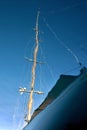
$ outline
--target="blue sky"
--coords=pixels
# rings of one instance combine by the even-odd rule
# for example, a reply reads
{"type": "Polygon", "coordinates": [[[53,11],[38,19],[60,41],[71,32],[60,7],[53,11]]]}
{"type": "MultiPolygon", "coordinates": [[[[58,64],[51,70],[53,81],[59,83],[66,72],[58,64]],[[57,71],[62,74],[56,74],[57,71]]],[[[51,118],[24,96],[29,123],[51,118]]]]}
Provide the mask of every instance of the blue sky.
{"type": "Polygon", "coordinates": [[[45,92],[44,96],[34,96],[35,100],[34,101],[33,109],[35,109],[42,101],[58,79],[60,74],[64,73],[65,74],[79,74],[79,69],[80,69],[79,65],[76,60],[75,55],[83,65],[87,66],[87,61],[86,63],[87,57],[87,1],[85,0],[43,0],[45,1],[39,0],[35,0],[29,1],[27,0],[23,1],[17,0],[13,1],[9,0],[4,0],[0,2],[0,93],[1,91],[0,98],[0,130],[19,130],[18,126],[22,125],[23,118],[25,109],[24,104],[26,105],[25,101],[27,98],[25,94],[21,96],[19,94],[18,89],[21,85],[28,88],[28,84],[30,84],[31,78],[31,70],[32,64],[27,62],[24,58],[26,56],[32,58],[32,52],[34,47],[35,41],[35,33],[33,29],[35,27],[36,17],[38,9],[40,10],[39,24],[40,36],[39,34],[40,42],[40,46],[38,56],[38,60],[46,62],[46,65],[41,65],[43,66],[38,65],[36,70],[37,76],[35,87],[36,89],[40,89],[45,92]],[[68,50],[70,48],[74,55],[72,55],[68,50]],[[65,48],[67,45],[68,49],[65,48]]]}

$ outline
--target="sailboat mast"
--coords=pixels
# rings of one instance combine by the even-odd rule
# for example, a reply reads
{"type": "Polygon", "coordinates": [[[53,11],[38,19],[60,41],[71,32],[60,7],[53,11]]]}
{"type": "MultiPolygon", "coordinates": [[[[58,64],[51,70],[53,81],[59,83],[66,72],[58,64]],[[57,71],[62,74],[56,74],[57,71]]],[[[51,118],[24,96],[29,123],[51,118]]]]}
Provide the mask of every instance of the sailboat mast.
{"type": "Polygon", "coordinates": [[[38,25],[39,13],[40,13],[39,10],[37,14],[36,25],[36,29],[35,27],[36,35],[36,45],[34,51],[34,58],[33,56],[34,60],[33,58],[32,72],[32,78],[30,87],[31,87],[29,99],[28,106],[28,111],[27,118],[27,122],[29,122],[31,118],[31,114],[33,101],[34,85],[35,83],[36,70],[37,58],[38,49],[39,45],[38,34],[39,30],[38,32],[38,25]]]}
{"type": "Polygon", "coordinates": [[[36,23],[36,29],[35,27],[36,33],[36,46],[34,52],[34,60],[32,68],[32,75],[31,88],[32,90],[34,87],[35,80],[35,76],[36,62],[38,61],[36,61],[38,50],[39,43],[38,36],[38,23],[39,13],[38,11],[36,23]]]}

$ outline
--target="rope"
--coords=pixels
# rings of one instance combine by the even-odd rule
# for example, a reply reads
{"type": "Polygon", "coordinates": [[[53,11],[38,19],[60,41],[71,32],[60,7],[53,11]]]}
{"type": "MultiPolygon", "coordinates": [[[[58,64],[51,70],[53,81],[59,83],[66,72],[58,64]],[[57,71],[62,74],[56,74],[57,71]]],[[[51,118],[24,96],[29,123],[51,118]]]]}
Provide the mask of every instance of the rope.
{"type": "Polygon", "coordinates": [[[79,59],[75,53],[62,41],[60,39],[57,35],[53,30],[51,26],[47,23],[45,18],[43,18],[44,22],[48,28],[49,30],[54,36],[60,45],[61,45],[74,57],[77,63],[81,66],[82,65],[80,61],[79,60],[79,59]]]}

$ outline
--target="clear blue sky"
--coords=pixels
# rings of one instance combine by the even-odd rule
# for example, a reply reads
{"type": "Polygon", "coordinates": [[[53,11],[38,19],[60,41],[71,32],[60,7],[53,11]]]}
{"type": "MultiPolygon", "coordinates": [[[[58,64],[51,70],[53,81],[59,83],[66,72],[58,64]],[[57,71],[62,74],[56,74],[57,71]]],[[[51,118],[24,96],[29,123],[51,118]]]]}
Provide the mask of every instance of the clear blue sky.
{"type": "Polygon", "coordinates": [[[0,130],[18,130],[18,125],[20,126],[23,119],[24,113],[24,107],[26,96],[25,94],[21,96],[19,95],[18,88],[21,86],[27,87],[31,80],[31,68],[32,64],[27,62],[24,58],[24,56],[28,56],[28,57],[32,58],[32,53],[35,42],[35,33],[33,29],[35,27],[36,17],[38,9],[40,10],[39,27],[40,33],[39,37],[41,41],[38,56],[38,60],[47,62],[47,64],[42,66],[43,67],[38,66],[36,71],[37,73],[37,77],[35,87],[36,89],[40,89],[45,92],[44,96],[38,97],[40,96],[35,96],[35,99],[33,107],[35,109],[42,101],[58,79],[60,74],[64,73],[65,74],[79,74],[79,65],[74,57],[78,56],[79,60],[83,65],[87,66],[87,9],[87,1],[85,0],[43,0],[45,1],[39,0],[31,0],[33,1],[25,0],[14,0],[16,1],[8,0],[4,0],[0,2],[0,93],[0,130]],[[74,54],[74,56],[67,50],[71,49],[74,54]],[[63,46],[67,45],[68,49],[63,46]]]}

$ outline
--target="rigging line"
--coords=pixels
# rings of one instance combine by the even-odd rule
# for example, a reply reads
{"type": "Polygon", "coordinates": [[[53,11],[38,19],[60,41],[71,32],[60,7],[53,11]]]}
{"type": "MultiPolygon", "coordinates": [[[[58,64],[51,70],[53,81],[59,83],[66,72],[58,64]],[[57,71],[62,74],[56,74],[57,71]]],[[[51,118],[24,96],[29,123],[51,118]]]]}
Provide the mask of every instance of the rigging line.
{"type": "Polygon", "coordinates": [[[62,8],[58,8],[54,10],[51,10],[45,13],[41,13],[44,15],[51,15],[60,13],[71,10],[72,9],[80,6],[85,5],[87,4],[86,0],[85,2],[79,2],[70,4],[72,5],[67,5],[67,6],[62,8]]]}
{"type": "Polygon", "coordinates": [[[70,73],[78,69],[80,69],[80,66],[78,66],[69,70],[67,70],[63,73],[67,73],[65,74],[70,73]]]}
{"type": "Polygon", "coordinates": [[[24,99],[22,103],[22,108],[23,108],[20,115],[21,115],[20,118],[18,125],[18,130],[20,130],[21,129],[23,124],[24,124],[24,122],[23,118],[25,113],[24,114],[25,110],[25,106],[27,98],[26,96],[22,99],[24,99]]]}
{"type": "MultiPolygon", "coordinates": [[[[82,63],[81,68],[80,67],[80,66],[75,67],[71,69],[65,71],[64,73],[70,73],[75,70],[80,69],[86,66],[87,64],[87,62],[86,62],[82,63]],[[83,66],[83,64],[84,64],[84,65],[83,66]]],[[[87,53],[87,52],[86,51],[86,53],[87,53]]]]}
{"type": "MultiPolygon", "coordinates": [[[[67,70],[63,73],[68,73],[78,69],[80,68],[80,66],[78,66],[69,70],[67,70]]],[[[83,66],[81,67],[86,67],[84,66],[87,65],[87,62],[85,62],[84,65],[82,63],[83,66]]]]}
{"type": "Polygon", "coordinates": [[[78,7],[82,5],[87,4],[87,2],[79,2],[75,3],[72,3],[72,5],[69,5],[64,8],[62,8],[58,11],[55,12],[59,12],[57,13],[62,12],[69,11],[71,9],[78,7]]]}
{"type": "Polygon", "coordinates": [[[55,77],[52,69],[50,65],[47,63],[47,66],[50,71],[51,76],[53,80],[54,81],[55,81],[55,77]]]}
{"type": "MultiPolygon", "coordinates": [[[[40,68],[40,90],[41,92],[42,82],[42,76],[43,78],[42,74],[43,70],[42,72],[42,64],[39,64],[40,68]]],[[[45,60],[43,53],[42,54],[42,50],[41,43],[39,46],[41,54],[40,55],[40,59],[41,61],[43,56],[43,62],[45,62],[44,58],[45,60]]]]}
{"type": "MultiPolygon", "coordinates": [[[[43,62],[48,63],[44,61],[46,61],[46,57],[43,50],[41,46],[41,45],[40,43],[39,47],[41,51],[41,55],[43,56],[43,62]]],[[[44,87],[49,86],[46,84],[48,83],[44,81],[44,77],[41,82],[42,82],[43,86],[46,86],[44,87]]],[[[43,78],[43,74],[44,70],[43,72],[41,68],[42,73],[41,71],[42,75],[43,78]]],[[[44,99],[44,94],[43,97],[44,99]]],[[[46,65],[46,64],[45,63],[45,65],[46,65]]],[[[47,68],[47,67],[46,66],[46,68],[47,68]]]]}
{"type": "Polygon", "coordinates": [[[40,90],[41,92],[42,84],[42,65],[40,63],[40,90]]]}
{"type": "Polygon", "coordinates": [[[13,119],[13,129],[15,129],[16,123],[17,113],[19,106],[20,96],[20,94],[17,98],[16,104],[14,108],[13,119]]]}
{"type": "Polygon", "coordinates": [[[66,45],[63,41],[61,41],[59,37],[57,35],[53,30],[49,24],[47,23],[45,18],[43,18],[44,21],[46,25],[51,32],[59,43],[70,53],[71,53],[71,54],[75,59],[77,63],[81,66],[82,65],[80,61],[79,60],[79,59],[75,53],[67,46],[66,45]]]}
{"type": "Polygon", "coordinates": [[[43,58],[43,62],[47,61],[46,60],[46,57],[41,46],[40,45],[41,54],[43,58]]]}
{"type": "MultiPolygon", "coordinates": [[[[37,70],[39,73],[39,86],[40,84],[39,88],[40,86],[39,91],[41,91],[42,81],[42,64],[39,64],[38,66],[38,70],[37,70]]],[[[40,62],[41,60],[41,53],[40,55],[40,62]]]]}
{"type": "Polygon", "coordinates": [[[29,78],[29,75],[27,75],[31,72],[29,72],[29,68],[28,65],[24,62],[21,72],[20,76],[21,74],[20,83],[19,82],[20,86],[24,85],[29,78]],[[28,67],[28,71],[27,68],[27,66],[28,67]],[[27,73],[26,71],[27,70],[27,73]]]}
{"type": "MultiPolygon", "coordinates": [[[[54,76],[55,78],[53,71],[51,67],[48,63],[47,61],[46,63],[48,68],[50,72],[51,76],[54,82],[55,80],[55,79],[54,76]]],[[[46,57],[44,53],[43,54],[43,50],[41,46],[40,45],[41,52],[44,58],[44,61],[46,61],[46,57]]]]}
{"type": "Polygon", "coordinates": [[[30,39],[26,44],[25,48],[24,49],[24,57],[26,55],[27,49],[31,41],[30,39]]]}
{"type": "Polygon", "coordinates": [[[22,112],[21,117],[18,124],[17,130],[19,130],[23,127],[22,126],[24,123],[23,117],[23,113],[22,112]]]}

